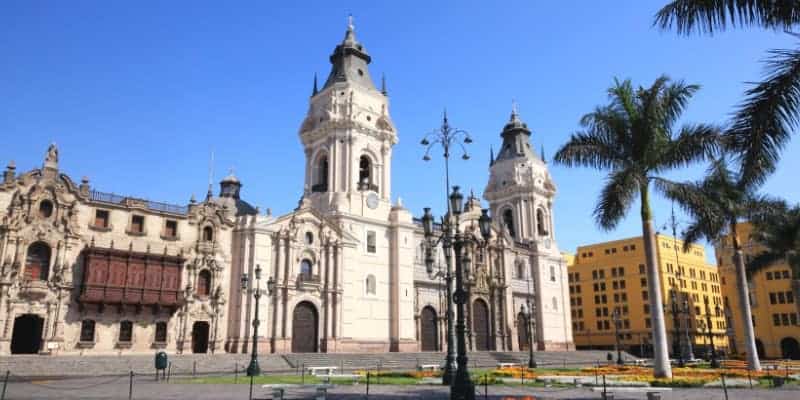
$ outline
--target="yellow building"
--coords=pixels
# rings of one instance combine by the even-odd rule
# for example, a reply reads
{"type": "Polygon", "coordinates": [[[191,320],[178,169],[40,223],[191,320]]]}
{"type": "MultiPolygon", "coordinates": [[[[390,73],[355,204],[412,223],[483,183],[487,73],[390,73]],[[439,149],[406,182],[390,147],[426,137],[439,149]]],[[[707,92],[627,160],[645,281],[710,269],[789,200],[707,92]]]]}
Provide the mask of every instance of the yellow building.
{"type": "MultiPolygon", "coordinates": [[[[791,289],[790,270],[789,265],[781,264],[751,275],[749,279],[749,288],[756,338],[756,344],[760,358],[787,358],[800,359],[800,329],[794,296],[791,289]]],[[[724,305],[730,305],[730,310],[737,310],[739,306],[739,297],[737,289],[736,273],[733,265],[731,241],[729,236],[723,239],[716,249],[720,270],[724,305]]],[[[731,352],[744,353],[744,338],[742,313],[729,312],[730,329],[727,331],[731,338],[731,352]]],[[[751,227],[749,223],[738,224],[739,239],[747,259],[764,250],[750,241],[751,227]]]]}
{"type": "MultiPolygon", "coordinates": [[[[574,341],[577,349],[613,349],[615,341],[615,309],[619,314],[619,336],[623,349],[641,356],[652,356],[652,342],[649,297],[645,267],[644,245],[641,236],[579,247],[568,265],[568,274],[574,341]]],[[[669,236],[657,235],[657,254],[670,353],[676,359],[676,348],[685,349],[687,314],[689,323],[688,335],[691,339],[693,355],[698,358],[705,355],[710,346],[707,328],[706,310],[710,311],[711,329],[715,346],[721,352],[727,350],[726,325],[717,266],[708,264],[703,246],[693,245],[687,253],[682,251],[683,242],[669,236]],[[680,344],[676,342],[675,317],[678,321],[680,344]],[[678,312],[673,314],[673,304],[678,307],[678,312]]]]}

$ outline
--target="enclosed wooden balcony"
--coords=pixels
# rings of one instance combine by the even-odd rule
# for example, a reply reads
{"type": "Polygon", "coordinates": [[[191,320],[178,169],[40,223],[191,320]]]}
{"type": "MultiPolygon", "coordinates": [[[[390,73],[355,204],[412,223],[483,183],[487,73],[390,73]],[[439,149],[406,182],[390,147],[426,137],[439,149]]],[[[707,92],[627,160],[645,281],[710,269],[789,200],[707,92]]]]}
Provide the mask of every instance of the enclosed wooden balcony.
{"type": "Polygon", "coordinates": [[[157,306],[161,307],[174,308],[184,303],[181,288],[182,265],[184,261],[182,257],[91,247],[84,250],[84,270],[79,301],[83,303],[114,305],[157,306]]]}

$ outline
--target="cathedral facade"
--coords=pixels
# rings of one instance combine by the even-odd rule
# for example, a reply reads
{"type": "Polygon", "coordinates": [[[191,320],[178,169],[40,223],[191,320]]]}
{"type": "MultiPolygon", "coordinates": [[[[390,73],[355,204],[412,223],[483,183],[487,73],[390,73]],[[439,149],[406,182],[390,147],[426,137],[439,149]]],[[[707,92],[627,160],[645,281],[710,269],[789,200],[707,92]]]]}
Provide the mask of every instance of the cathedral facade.
{"type": "MultiPolygon", "coordinates": [[[[331,72],[320,88],[316,82],[299,134],[305,153],[305,187],[296,210],[280,217],[261,212],[241,198],[242,183],[233,175],[223,178],[216,196],[210,188],[205,198],[180,206],[95,191],[86,177],[77,182],[58,169],[59,150],[52,144],[41,167],[20,174],[10,162],[0,184],[0,353],[95,354],[150,352],[157,348],[172,352],[246,352],[256,344],[264,352],[351,352],[440,351],[446,347],[446,301],[443,281],[428,274],[424,263],[424,237],[420,221],[398,201],[391,202],[392,151],[399,134],[390,116],[387,92],[375,87],[368,68],[371,58],[349,25],[344,38],[331,55],[331,72]],[[252,342],[255,290],[261,290],[258,341],[252,342]]],[[[469,350],[526,350],[532,333],[535,347],[544,350],[573,350],[566,268],[555,241],[553,206],[556,189],[544,159],[531,150],[530,131],[514,111],[502,131],[502,146],[490,166],[490,178],[483,195],[493,218],[493,236],[486,247],[468,247],[473,263],[465,272],[469,350]]],[[[463,232],[477,238],[481,200],[471,195],[458,222],[463,232]]]]}

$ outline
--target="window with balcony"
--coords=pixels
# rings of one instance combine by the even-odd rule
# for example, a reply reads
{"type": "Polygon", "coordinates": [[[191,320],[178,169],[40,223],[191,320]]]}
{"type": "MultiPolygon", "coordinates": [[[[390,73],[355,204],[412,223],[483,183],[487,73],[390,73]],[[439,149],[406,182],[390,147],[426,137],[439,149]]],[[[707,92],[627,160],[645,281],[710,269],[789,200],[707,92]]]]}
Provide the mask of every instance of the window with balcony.
{"type": "Polygon", "coordinates": [[[311,281],[313,276],[313,266],[312,262],[308,259],[302,259],[300,266],[300,276],[302,280],[307,281],[311,281]]]}
{"type": "Polygon", "coordinates": [[[177,238],[178,232],[178,225],[177,221],[173,220],[166,220],[164,228],[164,237],[169,239],[173,239],[177,238]]]}
{"type": "Polygon", "coordinates": [[[198,296],[204,297],[209,296],[211,288],[211,274],[209,270],[205,269],[200,271],[198,275],[197,282],[197,288],[196,292],[198,296]]]}
{"type": "Polygon", "coordinates": [[[95,218],[94,222],[93,227],[103,229],[109,228],[109,211],[105,210],[97,209],[95,212],[95,218]]]}
{"type": "Polygon", "coordinates": [[[136,234],[144,234],[144,223],[145,221],[144,216],[138,215],[133,215],[131,218],[129,233],[136,234]]]}
{"type": "Polygon", "coordinates": [[[51,248],[45,243],[40,241],[30,245],[27,251],[25,270],[25,279],[33,281],[47,281],[48,279],[51,254],[51,248]]]}

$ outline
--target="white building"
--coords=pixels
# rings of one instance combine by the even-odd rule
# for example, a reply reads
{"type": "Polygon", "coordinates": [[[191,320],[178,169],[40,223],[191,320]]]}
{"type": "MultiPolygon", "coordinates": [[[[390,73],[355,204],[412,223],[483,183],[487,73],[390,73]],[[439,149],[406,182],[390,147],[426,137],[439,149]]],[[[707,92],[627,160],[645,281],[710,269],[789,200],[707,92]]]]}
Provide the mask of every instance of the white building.
{"type": "MultiPolygon", "coordinates": [[[[349,25],[343,41],[333,50],[331,74],[319,90],[316,85],[298,135],[305,148],[305,189],[297,209],[284,216],[263,215],[240,198],[241,183],[232,175],[222,180],[218,198],[209,193],[202,202],[193,201],[187,206],[173,206],[92,191],[86,178],[79,186],[58,170],[58,150],[51,145],[43,167],[17,176],[13,163],[7,168],[0,190],[0,354],[37,352],[98,354],[102,353],[149,352],[158,347],[177,352],[246,352],[251,344],[256,266],[262,267],[261,288],[272,278],[276,290],[261,297],[259,349],[270,352],[368,352],[442,350],[445,342],[444,291],[441,282],[427,275],[422,259],[423,237],[420,223],[400,204],[391,203],[392,150],[399,136],[390,116],[387,93],[374,87],[368,68],[371,59],[349,25]],[[240,283],[244,273],[250,277],[248,290],[241,290],[240,283]]],[[[555,243],[551,210],[556,190],[544,161],[531,152],[528,128],[514,112],[502,132],[503,146],[490,168],[490,179],[484,193],[495,222],[495,234],[485,251],[470,245],[473,263],[467,272],[469,349],[475,350],[516,350],[527,347],[527,329],[521,309],[528,299],[534,304],[537,347],[541,349],[573,349],[565,264],[555,243]]],[[[481,202],[471,195],[460,221],[461,228],[476,239],[481,202]]]]}

